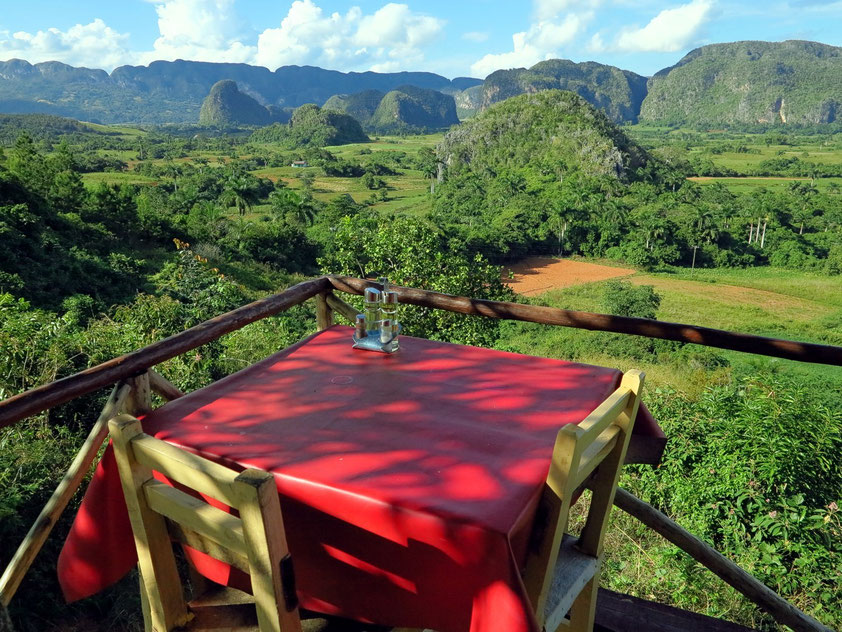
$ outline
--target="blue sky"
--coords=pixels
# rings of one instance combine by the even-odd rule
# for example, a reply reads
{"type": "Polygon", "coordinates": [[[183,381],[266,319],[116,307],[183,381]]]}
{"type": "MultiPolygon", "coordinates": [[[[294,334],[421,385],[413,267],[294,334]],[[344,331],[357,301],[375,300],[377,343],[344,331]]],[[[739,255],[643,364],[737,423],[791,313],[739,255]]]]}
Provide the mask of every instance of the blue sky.
{"type": "Polygon", "coordinates": [[[646,0],[528,0],[499,2],[488,0],[363,1],[351,4],[326,0],[79,0],[74,2],[0,0],[0,60],[18,57],[34,62],[52,60],[110,70],[122,64],[146,64],[156,59],[185,59],[242,62],[275,68],[285,64],[314,65],[341,70],[426,70],[448,76],[484,76],[496,69],[529,66],[545,58],[560,57],[577,61],[594,60],[649,75],[676,62],[687,52],[702,44],[748,39],[770,40],[807,39],[842,46],[842,1],[822,0],[680,0],[673,2],[646,0]]]}

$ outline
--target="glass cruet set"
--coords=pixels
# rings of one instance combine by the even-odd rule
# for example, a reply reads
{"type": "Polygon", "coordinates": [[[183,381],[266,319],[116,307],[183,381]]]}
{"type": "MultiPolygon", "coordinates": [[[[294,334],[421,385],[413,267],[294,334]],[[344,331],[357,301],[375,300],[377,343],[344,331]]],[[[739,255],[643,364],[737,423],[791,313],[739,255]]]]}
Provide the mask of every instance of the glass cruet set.
{"type": "Polygon", "coordinates": [[[366,288],[364,292],[364,308],[363,313],[357,315],[356,318],[353,347],[386,353],[393,353],[399,349],[398,336],[402,327],[397,319],[398,296],[397,292],[390,290],[387,278],[381,278],[382,290],[372,287],[366,288]]]}

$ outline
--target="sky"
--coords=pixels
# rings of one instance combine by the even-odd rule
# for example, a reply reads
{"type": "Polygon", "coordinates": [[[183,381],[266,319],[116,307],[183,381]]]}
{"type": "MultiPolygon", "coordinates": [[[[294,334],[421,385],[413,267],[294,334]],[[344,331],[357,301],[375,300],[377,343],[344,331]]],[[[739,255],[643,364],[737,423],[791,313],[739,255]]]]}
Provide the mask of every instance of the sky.
{"type": "Polygon", "coordinates": [[[648,0],[407,0],[403,2],[364,1],[345,3],[328,0],[79,0],[74,1],[0,0],[0,60],[20,58],[34,63],[51,60],[110,71],[120,65],[145,65],[152,61],[182,59],[256,64],[273,69],[283,65],[313,65],[344,71],[430,71],[449,77],[464,76],[483,77],[500,68],[528,67],[544,59],[559,58],[607,63],[648,76],[675,63],[688,51],[705,44],[751,39],[773,41],[804,39],[842,46],[842,0],[690,0],[671,2],[648,0]]]}

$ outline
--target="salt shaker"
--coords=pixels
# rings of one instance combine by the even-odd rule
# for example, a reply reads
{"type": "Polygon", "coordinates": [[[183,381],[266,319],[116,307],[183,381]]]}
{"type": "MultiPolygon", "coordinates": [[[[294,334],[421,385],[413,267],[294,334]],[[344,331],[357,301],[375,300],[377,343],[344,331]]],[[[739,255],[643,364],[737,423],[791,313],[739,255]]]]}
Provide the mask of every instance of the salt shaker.
{"type": "Polygon", "coordinates": [[[379,322],[381,319],[380,313],[381,301],[381,293],[377,288],[365,288],[364,297],[364,318],[369,335],[379,335],[379,322]]]}

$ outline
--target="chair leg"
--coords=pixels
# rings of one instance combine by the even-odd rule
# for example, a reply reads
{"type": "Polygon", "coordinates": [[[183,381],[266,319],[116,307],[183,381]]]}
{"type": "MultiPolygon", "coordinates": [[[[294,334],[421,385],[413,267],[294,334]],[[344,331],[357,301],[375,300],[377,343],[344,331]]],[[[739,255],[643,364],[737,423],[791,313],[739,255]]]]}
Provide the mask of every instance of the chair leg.
{"type": "Polygon", "coordinates": [[[139,566],[137,568],[141,603],[144,625],[144,632],[153,632],[151,610],[146,588],[141,574],[139,566]]]}
{"type": "Polygon", "coordinates": [[[582,590],[572,605],[570,613],[570,624],[568,629],[572,632],[592,632],[594,627],[596,603],[600,572],[598,571],[595,575],[582,590]]]}

